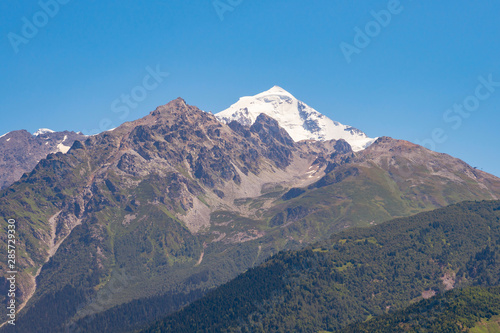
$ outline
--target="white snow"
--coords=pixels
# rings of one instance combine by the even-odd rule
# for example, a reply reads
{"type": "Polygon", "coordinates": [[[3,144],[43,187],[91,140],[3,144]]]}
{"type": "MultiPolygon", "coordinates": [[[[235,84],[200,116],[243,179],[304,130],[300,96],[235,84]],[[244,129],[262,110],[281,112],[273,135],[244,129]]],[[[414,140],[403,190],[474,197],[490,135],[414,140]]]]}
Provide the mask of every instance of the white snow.
{"type": "MultiPolygon", "coordinates": [[[[106,130],[104,130],[103,132],[93,133],[95,134],[84,135],[87,136],[96,136],[102,133],[114,131],[117,127],[113,128],[110,129],[106,130]]],[[[79,133],[81,133],[80,131],[79,133]]]]}
{"type": "Polygon", "coordinates": [[[60,152],[64,153],[64,154],[68,152],[71,147],[63,144],[67,139],[67,135],[65,135],[61,143],[58,144],[57,147],[60,152]]]}
{"type": "Polygon", "coordinates": [[[34,136],[38,136],[44,134],[50,133],[54,133],[55,131],[52,130],[47,128],[42,128],[38,129],[35,133],[33,133],[34,136]]]}
{"type": "Polygon", "coordinates": [[[63,153],[64,153],[64,154],[68,152],[71,147],[70,146],[66,146],[61,143],[57,145],[58,150],[63,153]]]}
{"type": "Polygon", "coordinates": [[[9,138],[5,141],[9,142],[11,139],[12,138],[9,138]]]}
{"type": "Polygon", "coordinates": [[[0,136],[0,138],[4,137],[5,136],[11,132],[7,132],[9,133],[6,133],[0,136]]]}
{"type": "Polygon", "coordinates": [[[370,138],[364,133],[357,129],[350,126],[344,125],[330,119],[304,103],[298,100],[292,95],[281,87],[275,86],[269,90],[253,96],[240,97],[239,101],[227,109],[215,115],[222,122],[228,123],[234,120],[248,126],[254,123],[258,116],[263,113],[277,120],[281,127],[285,129],[294,141],[307,140],[320,140],[343,139],[349,143],[354,151],[359,151],[365,149],[374,142],[377,138],[370,138]]]}

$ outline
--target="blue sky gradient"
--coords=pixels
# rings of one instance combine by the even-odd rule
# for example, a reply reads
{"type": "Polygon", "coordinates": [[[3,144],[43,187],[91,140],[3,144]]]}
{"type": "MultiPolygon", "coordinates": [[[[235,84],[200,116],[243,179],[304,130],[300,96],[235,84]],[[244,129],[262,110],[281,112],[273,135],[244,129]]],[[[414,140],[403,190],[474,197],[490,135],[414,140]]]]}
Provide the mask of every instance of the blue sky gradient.
{"type": "Polygon", "coordinates": [[[172,0],[130,1],[23,0],[0,3],[0,69],[1,111],[0,134],[21,128],[33,132],[40,127],[89,133],[142,117],[158,106],[179,96],[206,111],[218,112],[233,104],[241,96],[252,95],[278,85],[334,120],[357,127],[373,137],[384,135],[419,143],[462,159],[471,165],[500,176],[500,85],[480,88],[482,99],[474,106],[477,87],[490,76],[493,82],[500,82],[500,1],[434,1],[400,0],[359,2],[348,0],[339,1],[255,0],[172,0]],[[356,27],[365,33],[368,26],[369,44],[355,43],[356,27]],[[346,43],[357,49],[348,62],[341,48],[346,43]],[[471,111],[453,112],[454,105],[468,101],[471,111]],[[159,80],[147,76],[158,68],[163,73],[159,80]],[[373,12],[386,19],[385,24],[376,23],[373,12]],[[123,97],[133,93],[136,98],[126,103],[123,97]],[[384,14],[396,8],[388,21],[384,14]],[[36,34],[26,27],[34,24],[36,34]]]}

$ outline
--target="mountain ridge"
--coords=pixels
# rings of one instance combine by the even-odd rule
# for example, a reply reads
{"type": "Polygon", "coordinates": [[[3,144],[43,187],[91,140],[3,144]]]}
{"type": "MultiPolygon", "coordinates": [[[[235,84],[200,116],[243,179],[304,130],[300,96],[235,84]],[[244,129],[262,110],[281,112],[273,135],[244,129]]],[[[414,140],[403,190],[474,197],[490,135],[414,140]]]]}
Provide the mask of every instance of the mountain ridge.
{"type": "Polygon", "coordinates": [[[12,131],[5,134],[0,137],[0,189],[5,188],[21,178],[23,174],[32,170],[40,160],[44,158],[50,153],[63,152],[67,152],[75,140],[84,138],[85,136],[75,132],[67,131],[58,132],[40,130],[32,134],[24,130],[12,131]]]}

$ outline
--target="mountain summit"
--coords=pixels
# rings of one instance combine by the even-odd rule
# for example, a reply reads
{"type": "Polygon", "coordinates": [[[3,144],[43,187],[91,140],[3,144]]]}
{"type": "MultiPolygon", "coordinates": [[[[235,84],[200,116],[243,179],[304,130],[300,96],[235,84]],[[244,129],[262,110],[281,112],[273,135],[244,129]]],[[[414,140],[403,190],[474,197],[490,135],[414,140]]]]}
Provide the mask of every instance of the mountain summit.
{"type": "Polygon", "coordinates": [[[317,140],[321,141],[334,139],[336,140],[343,139],[349,143],[352,147],[353,151],[359,151],[365,149],[377,139],[370,138],[363,132],[353,127],[334,121],[297,99],[291,94],[279,86],[275,86],[270,89],[254,96],[247,96],[240,98],[237,102],[227,109],[215,115],[222,122],[229,123],[234,120],[244,125],[251,126],[262,112],[277,121],[279,125],[287,131],[294,141],[309,140],[317,140]]]}

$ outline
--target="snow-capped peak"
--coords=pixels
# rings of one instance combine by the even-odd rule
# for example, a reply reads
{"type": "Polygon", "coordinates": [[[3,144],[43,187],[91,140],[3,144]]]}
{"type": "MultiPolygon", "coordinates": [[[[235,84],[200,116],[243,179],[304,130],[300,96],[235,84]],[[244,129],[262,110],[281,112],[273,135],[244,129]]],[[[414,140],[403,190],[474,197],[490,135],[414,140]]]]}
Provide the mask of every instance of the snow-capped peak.
{"type": "Polygon", "coordinates": [[[273,118],[287,131],[294,141],[307,140],[320,140],[343,139],[349,143],[354,151],[359,151],[364,149],[373,143],[376,139],[368,138],[366,134],[355,128],[335,122],[304,103],[298,100],[289,92],[278,86],[275,86],[270,89],[254,96],[241,97],[237,102],[227,109],[215,115],[222,122],[228,123],[234,120],[248,126],[254,123],[258,116],[263,113],[273,118]]]}
{"type": "Polygon", "coordinates": [[[37,136],[49,133],[53,133],[56,132],[52,130],[47,128],[41,128],[39,129],[32,135],[37,136]]]}

